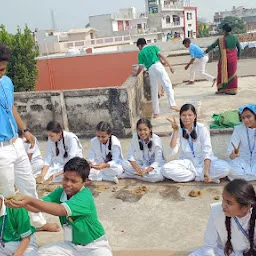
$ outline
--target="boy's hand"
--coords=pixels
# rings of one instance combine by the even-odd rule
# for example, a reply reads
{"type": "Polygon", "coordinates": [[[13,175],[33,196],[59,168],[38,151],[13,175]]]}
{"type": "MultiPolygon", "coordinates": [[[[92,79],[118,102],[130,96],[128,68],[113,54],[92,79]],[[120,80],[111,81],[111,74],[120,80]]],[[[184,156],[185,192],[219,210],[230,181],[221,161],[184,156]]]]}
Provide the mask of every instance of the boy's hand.
{"type": "Polygon", "coordinates": [[[189,64],[185,66],[185,70],[187,70],[188,69],[190,65],[189,64]]]}
{"type": "Polygon", "coordinates": [[[7,207],[12,208],[24,208],[28,203],[29,205],[30,199],[30,197],[28,196],[19,196],[19,198],[18,199],[12,198],[14,199],[5,199],[5,203],[7,207]]]}
{"type": "Polygon", "coordinates": [[[31,132],[27,131],[26,132],[25,131],[23,135],[26,139],[27,143],[31,144],[30,149],[32,149],[34,147],[35,143],[35,138],[32,134],[31,132]]]}
{"type": "Polygon", "coordinates": [[[170,70],[173,75],[175,71],[174,70],[172,67],[169,67],[170,70]]]}

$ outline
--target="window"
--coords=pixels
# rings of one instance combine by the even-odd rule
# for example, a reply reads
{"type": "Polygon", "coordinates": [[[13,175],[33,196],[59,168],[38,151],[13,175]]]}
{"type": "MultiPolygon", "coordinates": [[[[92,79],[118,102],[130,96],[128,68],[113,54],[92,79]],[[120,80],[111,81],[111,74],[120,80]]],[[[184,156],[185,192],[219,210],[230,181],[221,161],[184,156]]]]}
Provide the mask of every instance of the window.
{"type": "Polygon", "coordinates": [[[192,13],[187,13],[187,20],[192,20],[192,13]]]}
{"type": "Polygon", "coordinates": [[[166,16],[166,24],[170,24],[171,20],[170,22],[170,16],[166,16]]]}

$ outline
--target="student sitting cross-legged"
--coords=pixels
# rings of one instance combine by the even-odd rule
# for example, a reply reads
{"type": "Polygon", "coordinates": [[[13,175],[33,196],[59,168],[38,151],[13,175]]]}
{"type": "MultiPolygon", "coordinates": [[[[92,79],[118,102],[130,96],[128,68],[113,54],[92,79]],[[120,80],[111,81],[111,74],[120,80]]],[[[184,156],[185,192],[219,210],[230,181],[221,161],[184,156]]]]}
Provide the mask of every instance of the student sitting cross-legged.
{"type": "Polygon", "coordinates": [[[0,228],[1,232],[0,237],[0,256],[12,256],[10,255],[18,256],[33,256],[38,255],[37,250],[37,246],[35,238],[33,234],[35,232],[35,228],[31,226],[29,216],[27,210],[23,208],[19,209],[12,209],[8,208],[5,204],[4,197],[0,195],[0,228]]]}
{"type": "Polygon", "coordinates": [[[90,168],[88,163],[84,158],[76,157],[67,162],[64,167],[64,175],[62,183],[63,188],[59,188],[41,200],[26,196],[20,198],[20,201],[11,200],[9,204],[10,207],[23,207],[35,212],[40,211],[48,213],[59,217],[62,226],[64,231],[64,241],[57,243],[44,246],[39,249],[39,255],[51,255],[98,256],[111,256],[112,254],[104,229],[98,219],[97,213],[93,197],[90,191],[86,188],[84,186],[88,178],[90,168]]]}

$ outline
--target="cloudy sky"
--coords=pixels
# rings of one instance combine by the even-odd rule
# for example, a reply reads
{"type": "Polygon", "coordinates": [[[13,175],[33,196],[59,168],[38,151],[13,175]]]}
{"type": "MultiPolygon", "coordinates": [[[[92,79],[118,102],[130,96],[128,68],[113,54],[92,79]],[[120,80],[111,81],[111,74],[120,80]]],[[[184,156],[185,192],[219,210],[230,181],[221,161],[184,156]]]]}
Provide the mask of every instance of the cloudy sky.
{"type": "MultiPolygon", "coordinates": [[[[9,32],[15,32],[18,25],[23,28],[26,23],[32,30],[36,28],[43,29],[51,28],[51,8],[54,12],[58,30],[66,30],[70,28],[75,28],[84,27],[88,22],[88,16],[93,15],[107,13],[114,13],[118,12],[119,8],[134,7],[144,12],[145,0],[45,0],[41,1],[37,0],[0,0],[1,6],[0,24],[4,24],[9,32]]],[[[232,8],[232,6],[242,6],[249,8],[256,7],[256,0],[216,0],[212,1],[208,0],[191,0],[191,5],[198,7],[199,13],[199,17],[205,18],[209,21],[212,21],[213,13],[219,11],[228,10],[232,8]]]]}

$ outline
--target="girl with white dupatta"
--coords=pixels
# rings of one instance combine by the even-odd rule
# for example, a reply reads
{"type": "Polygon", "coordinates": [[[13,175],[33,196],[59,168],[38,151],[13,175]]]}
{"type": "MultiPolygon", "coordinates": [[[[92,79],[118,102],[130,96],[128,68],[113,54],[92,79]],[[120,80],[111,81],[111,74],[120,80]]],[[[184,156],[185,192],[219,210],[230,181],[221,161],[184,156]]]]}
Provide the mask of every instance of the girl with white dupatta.
{"type": "Polygon", "coordinates": [[[118,177],[123,173],[123,169],[121,164],[123,159],[121,144],[119,140],[116,136],[112,135],[112,131],[110,125],[107,123],[102,121],[97,125],[96,130],[96,137],[92,138],[91,141],[90,151],[88,160],[91,168],[90,172],[89,179],[93,181],[109,181],[113,182],[117,184],[118,182],[118,177]]]}
{"type": "Polygon", "coordinates": [[[242,178],[249,181],[256,180],[256,104],[246,104],[239,108],[238,112],[243,123],[243,124],[234,127],[234,130],[230,142],[228,149],[229,161],[230,166],[231,164],[231,171],[229,175],[229,179],[232,180],[236,178],[242,178]]]}
{"type": "Polygon", "coordinates": [[[160,170],[165,162],[162,143],[161,138],[152,132],[152,125],[148,119],[143,118],[137,121],[137,133],[134,134],[131,142],[130,149],[128,155],[128,159],[123,162],[123,167],[124,171],[123,178],[134,178],[145,181],[151,182],[155,182],[162,181],[164,178],[160,170]]]}
{"type": "Polygon", "coordinates": [[[215,183],[219,183],[221,178],[226,177],[230,171],[230,166],[226,161],[217,159],[212,152],[211,140],[209,131],[205,125],[197,122],[197,114],[194,106],[190,104],[184,104],[180,111],[180,128],[175,120],[169,120],[172,124],[173,132],[171,136],[170,148],[170,152],[173,156],[178,153],[179,148],[181,148],[181,154],[178,160],[174,160],[164,165],[162,169],[161,169],[163,176],[176,182],[203,181],[207,183],[213,182],[215,183]]]}
{"type": "Polygon", "coordinates": [[[216,203],[211,205],[211,211],[204,237],[204,246],[189,255],[190,256],[255,256],[256,254],[255,246],[256,242],[255,233],[256,203],[256,197],[254,187],[243,179],[235,179],[226,185],[222,194],[223,199],[222,203],[216,203]]]}
{"type": "Polygon", "coordinates": [[[74,133],[70,132],[64,131],[59,123],[55,121],[52,121],[48,123],[46,128],[48,137],[46,157],[44,165],[42,170],[40,174],[36,179],[37,183],[42,183],[61,182],[63,177],[63,169],[65,164],[71,159],[75,157],[83,157],[83,148],[78,138],[74,133]]]}

